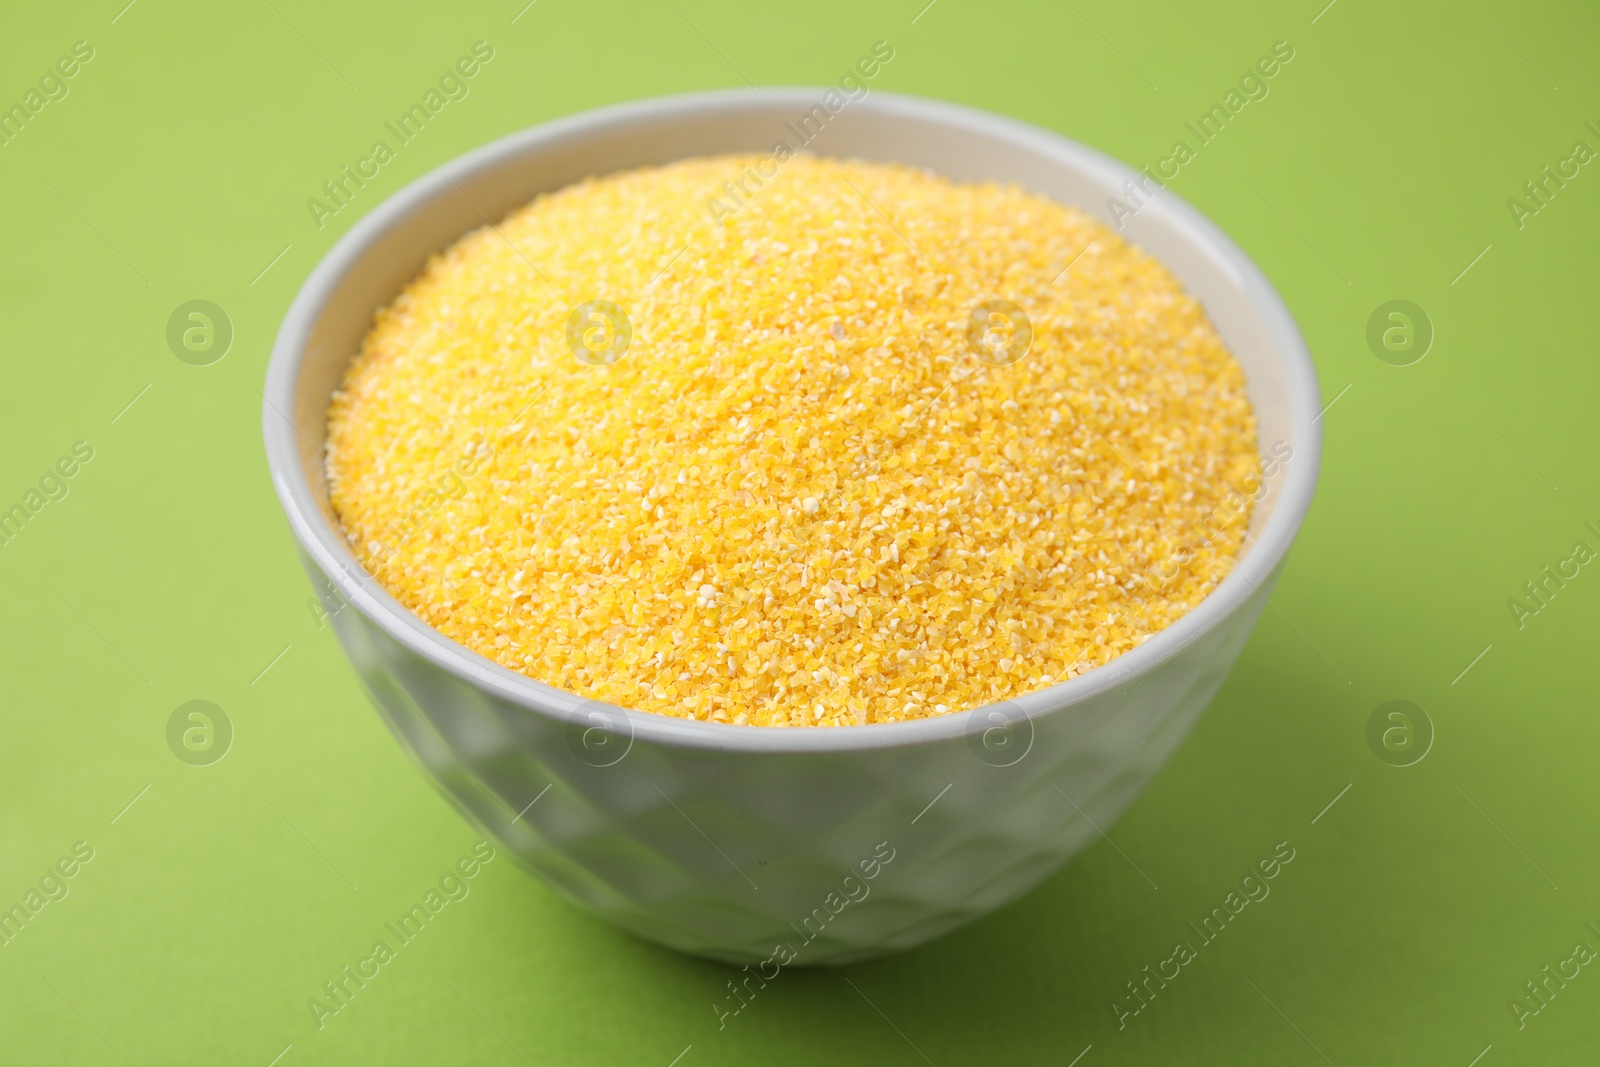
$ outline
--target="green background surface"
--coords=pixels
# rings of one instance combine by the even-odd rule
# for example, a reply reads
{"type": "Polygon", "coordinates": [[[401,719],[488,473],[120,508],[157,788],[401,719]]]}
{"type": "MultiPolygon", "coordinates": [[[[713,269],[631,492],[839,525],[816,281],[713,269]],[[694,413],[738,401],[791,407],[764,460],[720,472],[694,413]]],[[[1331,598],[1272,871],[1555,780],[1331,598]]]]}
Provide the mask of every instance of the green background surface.
{"type": "Polygon", "coordinates": [[[1394,1063],[1455,1065],[1594,1063],[1600,1043],[1600,966],[1587,966],[1521,1024],[1508,1003],[1583,940],[1600,949],[1596,692],[1600,567],[1585,567],[1520,629],[1506,602],[1600,523],[1594,415],[1600,165],[1589,164],[1519,229],[1505,202],[1600,123],[1593,8],[1502,0],[1189,4],[811,3],[774,7],[681,0],[632,4],[504,0],[427,5],[108,1],[8,9],[0,37],[0,103],[13,103],[79,39],[95,56],[0,154],[4,387],[0,394],[0,506],[10,507],[78,440],[95,455],[0,553],[5,731],[0,751],[0,907],[16,903],[80,840],[94,856],[0,953],[0,1060],[31,1064],[201,1063],[874,1064],[1394,1063]],[[407,760],[366,702],[329,629],[319,627],[263,465],[257,390],[278,322],[306,272],[363,211],[429,168],[506,132],[612,101],[718,86],[831,83],[880,38],[897,50],[873,88],[958,100],[1057,130],[1135,164],[1152,163],[1277,40],[1296,57],[1172,183],[1257,259],[1300,319],[1329,399],[1322,485],[1279,588],[1236,669],[1186,745],[1103,841],[1015,905],[919,951],[846,970],[791,971],[720,1031],[713,1010],[731,970],[642,943],[571,907],[502,857],[321,1030],[306,1003],[477,840],[407,760]],[[319,231],[304,202],[480,38],[496,57],[351,205],[319,231]],[[1282,840],[1297,857],[1194,964],[1121,1029],[1112,1002],[1282,840]],[[180,362],[164,340],[172,309],[197,297],[223,306],[236,330],[227,357],[207,367],[180,362]],[[1396,297],[1425,308],[1437,334],[1426,359],[1396,368],[1368,349],[1368,316],[1396,297]],[[192,698],[221,705],[236,733],[224,760],[190,767],[167,747],[167,719],[192,698]],[[1368,745],[1368,717],[1392,698],[1419,704],[1437,736],[1424,760],[1396,768],[1368,745]]]}

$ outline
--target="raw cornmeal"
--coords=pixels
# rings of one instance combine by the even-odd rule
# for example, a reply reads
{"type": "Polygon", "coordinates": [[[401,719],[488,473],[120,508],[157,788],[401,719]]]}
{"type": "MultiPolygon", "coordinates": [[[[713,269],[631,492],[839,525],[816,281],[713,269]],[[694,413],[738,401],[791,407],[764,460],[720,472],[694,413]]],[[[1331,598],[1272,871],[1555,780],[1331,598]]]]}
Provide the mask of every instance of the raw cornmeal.
{"type": "Polygon", "coordinates": [[[1081,213],[1009,187],[958,184],[912,168],[795,157],[714,223],[704,205],[765,156],[703,158],[579,182],[461,239],[381,312],[329,410],[330,497],[355,553],[389,591],[438,631],[505,666],[583,696],[667,715],[762,725],[856,724],[920,718],[1010,698],[1072,677],[1128,651],[1194,607],[1232,567],[1249,513],[1223,502],[1256,475],[1255,423],[1240,370],[1195,302],[1162,266],[1081,213]],[[966,339],[972,309],[993,298],[1014,301],[1031,320],[1032,345],[1020,361],[999,366],[978,357],[966,339]],[[576,359],[566,335],[572,309],[596,298],[617,304],[631,320],[632,338],[619,362],[598,366],[576,359]]]}

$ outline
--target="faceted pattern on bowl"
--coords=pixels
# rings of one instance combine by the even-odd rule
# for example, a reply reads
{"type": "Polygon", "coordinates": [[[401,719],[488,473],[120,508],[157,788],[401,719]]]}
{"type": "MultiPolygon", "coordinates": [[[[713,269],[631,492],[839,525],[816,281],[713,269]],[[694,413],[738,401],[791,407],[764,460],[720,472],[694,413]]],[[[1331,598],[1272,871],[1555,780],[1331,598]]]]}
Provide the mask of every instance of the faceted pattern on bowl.
{"type": "Polygon", "coordinates": [[[475,825],[567,898],[639,935],[683,951],[738,963],[766,960],[782,942],[794,949],[797,964],[844,963],[914,946],[977,918],[1026,892],[1108,829],[1182,740],[1226,675],[1261,609],[1258,597],[1162,663],[1078,704],[1018,717],[1008,726],[924,744],[832,753],[753,754],[685,749],[603,730],[582,714],[565,721],[504,702],[416,655],[356,611],[340,611],[332,622],[377,706],[416,761],[475,825]],[[892,854],[869,881],[859,864],[892,854]]]}

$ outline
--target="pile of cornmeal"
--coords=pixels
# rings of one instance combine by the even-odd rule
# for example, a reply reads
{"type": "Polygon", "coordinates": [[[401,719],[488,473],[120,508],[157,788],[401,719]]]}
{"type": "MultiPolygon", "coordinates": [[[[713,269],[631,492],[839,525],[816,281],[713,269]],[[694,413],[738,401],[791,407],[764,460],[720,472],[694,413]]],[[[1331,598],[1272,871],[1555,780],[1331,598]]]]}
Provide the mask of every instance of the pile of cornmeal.
{"type": "Polygon", "coordinates": [[[1254,420],[1241,371],[1198,305],[1163,266],[1082,213],[1008,186],[960,184],[908,167],[806,157],[705,157],[585,181],[540,198],[445,250],[378,316],[330,407],[327,455],[331,501],[356,556],[389,592],[442,634],[507,667],[573,693],[644,711],[741,725],[850,725],[916,719],[1000,701],[1077,676],[1135,647],[1197,605],[1227,573],[1240,547],[1258,467],[1254,420]]]}

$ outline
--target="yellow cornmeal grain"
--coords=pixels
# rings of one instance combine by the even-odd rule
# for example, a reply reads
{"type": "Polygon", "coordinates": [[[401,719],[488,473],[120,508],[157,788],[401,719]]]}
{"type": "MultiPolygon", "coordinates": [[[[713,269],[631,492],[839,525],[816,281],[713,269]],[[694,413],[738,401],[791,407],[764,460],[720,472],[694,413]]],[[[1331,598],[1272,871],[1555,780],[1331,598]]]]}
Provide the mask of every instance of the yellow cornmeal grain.
{"type": "Polygon", "coordinates": [[[1192,609],[1227,573],[1239,548],[1257,472],[1255,425],[1241,372],[1196,303],[1161,265],[1082,213],[1008,187],[959,184],[906,167],[815,159],[725,156],[627,172],[567,187],[459,240],[379,314],[328,413],[331,502],[359,559],[399,600],[444,634],[503,665],[582,696],[677,717],[768,725],[856,724],[920,718],[1015,697],[1107,663],[1192,609]],[[1027,356],[1005,367],[979,360],[967,343],[968,314],[993,297],[1019,304],[1034,330],[1027,356]],[[574,306],[597,298],[623,307],[634,331],[624,357],[605,367],[577,360],[565,333],[574,306]],[[735,197],[725,185],[760,163],[762,176],[735,197]]]}

